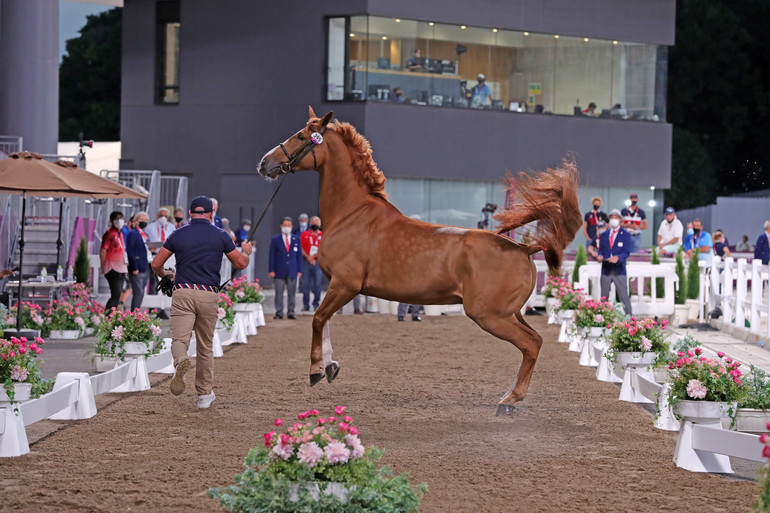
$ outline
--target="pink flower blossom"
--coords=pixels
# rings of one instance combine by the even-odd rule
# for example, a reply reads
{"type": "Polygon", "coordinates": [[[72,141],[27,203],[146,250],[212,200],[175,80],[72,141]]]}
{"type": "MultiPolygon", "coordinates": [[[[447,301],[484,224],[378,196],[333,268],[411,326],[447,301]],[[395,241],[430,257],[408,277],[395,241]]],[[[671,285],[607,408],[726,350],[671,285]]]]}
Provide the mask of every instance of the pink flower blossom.
{"type": "Polygon", "coordinates": [[[278,457],[282,458],[284,460],[288,460],[293,455],[294,451],[294,447],[291,443],[287,444],[279,443],[274,446],[271,453],[278,457]]]}
{"type": "Polygon", "coordinates": [[[365,448],[356,435],[352,434],[345,435],[345,440],[348,446],[350,446],[352,450],[351,453],[351,458],[356,459],[361,458],[364,454],[365,448]]]}
{"type": "Polygon", "coordinates": [[[742,386],[742,380],[741,382],[740,378],[734,378],[733,380],[736,385],[741,386],[742,386]]]}
{"type": "Polygon", "coordinates": [[[153,336],[157,337],[160,336],[161,332],[162,331],[160,327],[156,325],[151,325],[150,328],[150,330],[153,336]]]}
{"type": "Polygon", "coordinates": [[[346,407],[342,406],[337,406],[335,409],[335,413],[338,415],[343,415],[343,414],[345,411],[346,407]]]}
{"type": "Polygon", "coordinates": [[[324,453],[327,460],[330,464],[341,463],[347,463],[351,454],[350,448],[349,450],[344,443],[338,442],[331,442],[324,449],[324,453]]]}
{"type": "Polygon", "coordinates": [[[766,458],[770,458],[770,445],[766,445],[763,449],[762,456],[766,458]]]}
{"type": "Polygon", "coordinates": [[[347,432],[349,427],[349,425],[348,424],[344,422],[340,422],[338,425],[339,429],[344,432],[347,432]]]}
{"type": "Polygon", "coordinates": [[[275,434],[275,431],[270,431],[272,432],[264,433],[265,445],[268,447],[272,446],[271,445],[272,439],[275,434]]]}
{"type": "Polygon", "coordinates": [[[692,350],[688,350],[687,353],[688,356],[690,357],[694,357],[695,355],[695,354],[692,350]]]}
{"type": "Polygon", "coordinates": [[[280,427],[283,423],[283,420],[279,418],[276,418],[274,422],[275,426],[276,426],[280,427]]]}
{"type": "Polygon", "coordinates": [[[761,443],[766,444],[768,440],[768,436],[766,433],[762,433],[764,434],[761,434],[759,439],[761,443]]]}
{"type": "Polygon", "coordinates": [[[18,365],[16,365],[12,370],[10,375],[11,379],[15,381],[22,382],[26,380],[28,376],[28,372],[26,368],[23,368],[18,365]]]}
{"type": "Polygon", "coordinates": [[[643,335],[639,343],[640,348],[644,351],[647,351],[651,349],[652,345],[652,341],[643,335]]]}
{"type": "Polygon", "coordinates": [[[720,351],[718,353],[717,351],[717,355],[720,359],[721,358],[725,356],[725,353],[720,351]]]}
{"type": "Polygon", "coordinates": [[[737,378],[741,376],[742,374],[740,370],[736,368],[736,369],[731,370],[729,373],[731,377],[737,378]]]}
{"type": "Polygon", "coordinates": [[[345,416],[343,420],[347,423],[351,423],[353,420],[353,418],[349,416],[345,416]]]}
{"type": "Polygon", "coordinates": [[[116,327],[111,331],[111,335],[112,339],[119,342],[123,339],[124,331],[124,329],[122,325],[116,327]]]}
{"type": "Polygon", "coordinates": [[[324,451],[318,446],[316,442],[309,442],[301,445],[297,453],[299,463],[305,464],[312,468],[321,461],[324,455],[324,451]]]}
{"type": "Polygon", "coordinates": [[[694,399],[704,399],[707,393],[707,388],[699,380],[693,379],[688,382],[687,388],[687,392],[688,396],[694,399]]]}
{"type": "Polygon", "coordinates": [[[702,349],[700,348],[696,348],[695,350],[695,354],[697,355],[701,355],[702,353],[702,349]]]}
{"type": "Polygon", "coordinates": [[[218,320],[222,320],[226,315],[226,310],[225,312],[224,308],[219,307],[218,309],[217,316],[218,320]]]}

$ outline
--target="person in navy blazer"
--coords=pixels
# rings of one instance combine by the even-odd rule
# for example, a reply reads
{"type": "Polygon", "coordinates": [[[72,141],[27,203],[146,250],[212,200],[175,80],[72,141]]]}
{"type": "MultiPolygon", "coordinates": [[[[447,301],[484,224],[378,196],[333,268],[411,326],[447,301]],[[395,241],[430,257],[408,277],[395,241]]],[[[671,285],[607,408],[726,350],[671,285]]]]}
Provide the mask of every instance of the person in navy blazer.
{"type": "Polygon", "coordinates": [[[141,306],[149,278],[148,269],[148,261],[147,256],[148,250],[145,244],[147,237],[143,229],[147,227],[150,218],[146,212],[139,212],[134,217],[134,227],[125,239],[126,245],[128,275],[132,290],[132,297],[131,310],[142,307],[141,306]]]}
{"type": "Polygon", "coordinates": [[[615,209],[610,212],[609,217],[610,228],[600,235],[599,242],[598,259],[602,264],[602,271],[600,280],[601,288],[601,295],[608,298],[610,286],[614,282],[617,296],[620,302],[623,303],[626,314],[632,314],[627,282],[626,263],[632,249],[632,241],[631,236],[624,228],[620,227],[622,217],[620,211],[615,209]]]}
{"type": "Polygon", "coordinates": [[[271,240],[269,254],[269,276],[274,279],[275,291],[275,319],[282,319],[284,307],[283,300],[284,289],[288,292],[287,315],[288,319],[296,319],[295,312],[297,278],[301,276],[302,252],[299,237],[291,232],[293,223],[291,217],[285,217],[281,224],[281,233],[273,236],[271,240]]]}
{"type": "Polygon", "coordinates": [[[766,220],[764,223],[764,227],[765,231],[760,235],[756,242],[754,250],[754,258],[761,260],[763,265],[767,265],[770,261],[770,220],[766,220]]]}

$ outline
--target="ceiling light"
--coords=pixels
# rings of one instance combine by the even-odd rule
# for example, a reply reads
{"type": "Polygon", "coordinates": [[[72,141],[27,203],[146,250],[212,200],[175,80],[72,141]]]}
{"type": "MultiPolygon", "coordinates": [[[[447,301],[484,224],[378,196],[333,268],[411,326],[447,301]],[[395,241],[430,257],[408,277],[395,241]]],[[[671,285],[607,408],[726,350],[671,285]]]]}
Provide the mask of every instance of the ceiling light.
{"type": "Polygon", "coordinates": [[[401,19],[397,19],[399,18],[395,19],[396,24],[397,23],[400,23],[401,21],[401,19]]]}
{"type": "Polygon", "coordinates": [[[461,26],[460,28],[464,30],[467,28],[465,25],[461,25],[461,26]]]}
{"type": "Polygon", "coordinates": [[[655,207],[656,205],[656,201],[654,200],[650,200],[648,203],[649,207],[655,207]]]}
{"type": "Polygon", "coordinates": [[[554,35],[554,38],[557,39],[559,38],[559,35],[554,35]]]}
{"type": "Polygon", "coordinates": [[[355,33],[351,33],[348,35],[352,38],[355,37],[355,33]]]}
{"type": "Polygon", "coordinates": [[[655,186],[650,186],[650,190],[655,190],[655,186]]]}
{"type": "Polygon", "coordinates": [[[429,22],[429,24],[428,22],[429,26],[434,26],[434,22],[429,22]]]}
{"type": "Polygon", "coordinates": [[[617,39],[616,41],[615,39],[612,43],[614,44],[612,45],[617,45],[618,43],[617,39]]]}
{"type": "Polygon", "coordinates": [[[491,30],[495,33],[499,32],[498,31],[498,29],[494,28],[491,30]]]}
{"type": "Polygon", "coordinates": [[[630,206],[631,205],[631,201],[630,199],[626,199],[624,203],[625,203],[626,206],[630,206]]]}
{"type": "Polygon", "coordinates": [[[387,40],[387,36],[382,36],[382,40],[387,40]]]}
{"type": "Polygon", "coordinates": [[[589,40],[589,38],[584,38],[583,40],[584,42],[588,42],[589,40]]]}
{"type": "Polygon", "coordinates": [[[525,36],[529,36],[529,32],[524,32],[523,35],[525,36]]]}

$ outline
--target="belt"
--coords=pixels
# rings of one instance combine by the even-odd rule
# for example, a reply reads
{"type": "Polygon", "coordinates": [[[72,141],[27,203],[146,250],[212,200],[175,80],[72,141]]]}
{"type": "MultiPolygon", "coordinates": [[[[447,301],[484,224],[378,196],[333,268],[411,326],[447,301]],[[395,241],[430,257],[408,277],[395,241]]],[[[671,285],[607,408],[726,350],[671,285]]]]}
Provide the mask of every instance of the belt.
{"type": "Polygon", "coordinates": [[[183,283],[179,283],[174,285],[174,290],[181,289],[188,289],[203,290],[213,292],[218,292],[219,288],[216,286],[204,285],[183,283]]]}

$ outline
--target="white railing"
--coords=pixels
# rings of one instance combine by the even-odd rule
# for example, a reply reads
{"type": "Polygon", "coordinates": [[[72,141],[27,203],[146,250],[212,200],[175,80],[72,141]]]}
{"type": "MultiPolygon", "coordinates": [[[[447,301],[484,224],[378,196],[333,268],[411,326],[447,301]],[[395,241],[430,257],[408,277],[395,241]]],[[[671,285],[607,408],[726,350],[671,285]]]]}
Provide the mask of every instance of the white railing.
{"type": "Polygon", "coordinates": [[[701,286],[700,302],[708,313],[719,307],[722,311],[723,325],[730,325],[735,328],[746,329],[748,324],[748,331],[752,334],[762,337],[770,336],[770,266],[762,264],[760,260],[754,260],[750,263],[744,258],[735,259],[731,257],[723,259],[715,257],[710,267],[701,267],[701,286]]]}

